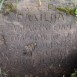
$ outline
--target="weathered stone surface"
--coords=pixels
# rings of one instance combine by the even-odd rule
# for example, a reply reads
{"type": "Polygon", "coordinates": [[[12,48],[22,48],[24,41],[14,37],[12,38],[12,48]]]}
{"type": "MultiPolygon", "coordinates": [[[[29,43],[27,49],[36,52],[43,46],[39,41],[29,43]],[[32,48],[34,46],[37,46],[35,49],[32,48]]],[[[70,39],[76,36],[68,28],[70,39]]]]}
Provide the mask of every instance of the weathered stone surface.
{"type": "MultiPolygon", "coordinates": [[[[42,73],[51,70],[51,73],[53,73],[55,69],[59,69],[60,67],[62,70],[61,66],[63,65],[62,63],[69,54],[72,54],[71,50],[76,50],[77,45],[77,24],[75,20],[75,17],[66,14],[55,10],[48,10],[32,9],[33,8],[29,9],[23,10],[21,15],[18,15],[14,13],[11,13],[6,16],[1,16],[0,21],[0,32],[4,37],[4,39],[1,35],[0,41],[1,40],[0,44],[4,44],[5,42],[3,41],[7,41],[6,42],[5,46],[0,49],[0,67],[1,67],[10,73],[10,75],[16,74],[17,75],[27,76],[27,74],[33,74],[40,77],[39,74],[42,70],[42,73]],[[47,71],[44,71],[45,70],[47,71]]],[[[50,74],[51,76],[53,75],[51,74],[50,74]]],[[[43,77],[42,75],[41,77],[43,77]]],[[[49,75],[48,77],[50,77],[49,75]]]]}

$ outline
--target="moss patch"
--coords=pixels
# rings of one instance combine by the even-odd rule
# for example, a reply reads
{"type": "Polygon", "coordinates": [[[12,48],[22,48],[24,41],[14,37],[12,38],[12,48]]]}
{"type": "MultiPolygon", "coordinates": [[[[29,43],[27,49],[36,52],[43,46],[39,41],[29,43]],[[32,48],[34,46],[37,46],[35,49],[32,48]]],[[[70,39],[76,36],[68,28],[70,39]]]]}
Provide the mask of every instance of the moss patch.
{"type": "Polygon", "coordinates": [[[57,7],[56,9],[60,11],[64,12],[70,15],[76,16],[75,11],[77,9],[73,8],[69,8],[65,7],[66,8],[57,7]]]}
{"type": "Polygon", "coordinates": [[[16,10],[16,6],[11,3],[6,3],[8,4],[4,4],[4,9],[3,7],[4,13],[16,12],[17,8],[16,10]]]}

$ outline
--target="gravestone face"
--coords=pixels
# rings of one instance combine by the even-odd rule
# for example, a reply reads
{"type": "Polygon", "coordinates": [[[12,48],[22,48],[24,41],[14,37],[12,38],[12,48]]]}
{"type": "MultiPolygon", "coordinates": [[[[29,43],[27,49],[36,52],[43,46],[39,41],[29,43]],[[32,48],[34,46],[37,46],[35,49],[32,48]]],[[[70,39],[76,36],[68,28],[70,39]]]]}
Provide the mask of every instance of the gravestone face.
{"type": "MultiPolygon", "coordinates": [[[[51,9],[48,10],[46,2],[45,4],[39,7],[35,4],[37,3],[32,4],[32,6],[28,6],[32,3],[27,4],[29,5],[27,6],[26,6],[21,3],[19,4],[24,6],[23,8],[21,5],[21,10],[19,7],[18,12],[18,14],[12,13],[9,14],[5,16],[4,15],[0,15],[0,67],[6,71],[6,72],[11,73],[10,75],[14,76],[14,74],[19,75],[26,76],[31,74],[36,76],[42,71],[42,72],[46,72],[47,70],[47,69],[52,69],[53,71],[57,68],[60,68],[62,65],[63,59],[64,61],[66,57],[67,58],[68,55],[74,53],[71,50],[76,50],[77,44],[77,28],[76,17],[72,16],[73,15],[68,15],[65,13],[61,12],[57,10],[51,9]],[[46,70],[46,71],[44,71],[42,70],[46,70]]],[[[73,51],[75,52],[77,51],[73,51]]],[[[66,62],[65,60],[64,62],[66,62]]]]}

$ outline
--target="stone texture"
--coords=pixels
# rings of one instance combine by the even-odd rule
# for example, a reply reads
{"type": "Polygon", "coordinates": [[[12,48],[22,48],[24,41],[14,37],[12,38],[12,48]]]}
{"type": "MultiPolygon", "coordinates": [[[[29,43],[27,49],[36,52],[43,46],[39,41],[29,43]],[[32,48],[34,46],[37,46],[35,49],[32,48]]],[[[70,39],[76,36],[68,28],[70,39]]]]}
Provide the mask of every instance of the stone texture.
{"type": "MultiPolygon", "coordinates": [[[[60,68],[62,65],[62,63],[69,54],[72,54],[72,51],[70,50],[76,50],[77,44],[77,27],[76,18],[70,15],[68,15],[64,13],[60,12],[56,10],[46,10],[48,9],[41,10],[37,8],[32,9],[32,7],[29,7],[29,10],[28,8],[24,10],[22,8],[21,15],[13,13],[11,13],[5,16],[0,16],[0,33],[5,37],[0,36],[0,45],[4,44],[5,42],[3,41],[6,41],[5,47],[4,45],[0,50],[0,67],[7,70],[10,74],[8,75],[13,76],[14,76],[14,74],[22,76],[27,76],[27,74],[37,75],[40,77],[39,74],[41,71],[45,72],[47,72],[43,70],[45,70],[49,71],[51,69],[54,71],[56,69],[60,68]],[[49,70],[47,70],[48,68],[49,70]]],[[[73,52],[77,52],[77,51],[75,51],[73,52]]],[[[48,77],[50,77],[49,75],[48,77]]]]}

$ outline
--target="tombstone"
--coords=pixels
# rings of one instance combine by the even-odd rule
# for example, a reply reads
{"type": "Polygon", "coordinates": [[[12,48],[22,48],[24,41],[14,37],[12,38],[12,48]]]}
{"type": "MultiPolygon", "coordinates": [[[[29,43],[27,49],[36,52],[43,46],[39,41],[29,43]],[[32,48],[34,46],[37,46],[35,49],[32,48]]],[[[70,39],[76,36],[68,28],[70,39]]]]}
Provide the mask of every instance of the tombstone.
{"type": "MultiPolygon", "coordinates": [[[[69,75],[70,74],[68,70],[72,69],[77,68],[76,66],[77,66],[76,64],[72,66],[69,66],[73,63],[76,63],[77,49],[77,28],[76,17],[54,9],[50,9],[48,10],[47,6],[48,4],[42,2],[42,4],[39,8],[36,3],[29,3],[28,7],[27,5],[26,7],[24,2],[23,0],[23,2],[24,4],[20,3],[19,2],[18,6],[17,13],[11,12],[7,15],[0,15],[0,66],[7,75],[8,73],[8,77],[24,77],[28,76],[47,77],[58,76],[60,77],[65,76],[66,72],[68,71],[69,75]],[[25,7],[20,6],[19,5],[23,5],[25,7]],[[19,7],[20,7],[22,8],[20,9],[19,7]],[[72,57],[70,56],[71,54],[72,56],[72,57]],[[72,59],[72,63],[71,61],[72,59]],[[67,68],[68,67],[70,68],[67,68]]],[[[58,1],[56,5],[56,0],[55,1],[53,7],[55,7],[54,5],[59,6],[58,1]]]]}

